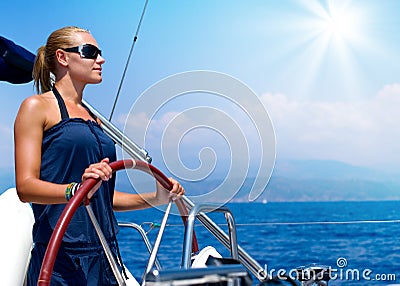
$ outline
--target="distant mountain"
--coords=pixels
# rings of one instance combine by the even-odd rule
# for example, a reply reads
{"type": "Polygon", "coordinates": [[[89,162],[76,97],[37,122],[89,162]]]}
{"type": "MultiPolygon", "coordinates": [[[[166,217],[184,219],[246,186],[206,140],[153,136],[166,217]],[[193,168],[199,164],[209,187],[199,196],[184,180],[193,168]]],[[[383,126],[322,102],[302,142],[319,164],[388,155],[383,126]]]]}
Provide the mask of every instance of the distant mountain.
{"type": "MultiPolygon", "coordinates": [[[[271,179],[266,189],[257,201],[341,201],[389,200],[400,200],[400,178],[399,174],[394,173],[388,173],[364,167],[359,167],[336,161],[320,160],[306,160],[302,161],[288,160],[286,161],[277,162],[271,179]]],[[[241,189],[237,197],[242,199],[246,196],[241,189]]]]}
{"type": "Polygon", "coordinates": [[[278,176],[302,179],[361,179],[381,181],[396,181],[400,182],[400,172],[394,172],[390,173],[365,167],[356,166],[337,161],[329,160],[282,160],[277,162],[274,169],[274,173],[278,176]]]}
{"type": "MultiPolygon", "coordinates": [[[[270,180],[266,188],[256,201],[285,202],[316,201],[359,201],[400,200],[400,174],[395,172],[390,173],[351,165],[341,162],[325,160],[288,160],[277,162],[270,180]]],[[[189,196],[196,196],[210,192],[221,184],[224,178],[216,178],[202,182],[183,182],[189,196]]],[[[248,195],[254,182],[254,178],[248,176],[231,201],[236,202],[248,202],[248,195]]],[[[15,185],[13,170],[5,169],[0,171],[1,192],[15,185]]],[[[119,172],[117,188],[121,190],[133,190],[130,181],[123,172],[119,172]]],[[[141,190],[152,190],[154,185],[147,182],[136,182],[135,187],[141,190]]],[[[225,199],[224,194],[215,193],[208,197],[213,202],[219,202],[225,199]]],[[[224,190],[231,192],[235,191],[232,186],[237,185],[237,181],[224,182],[224,190]]]]}
{"type": "MultiPolygon", "coordinates": [[[[256,201],[287,202],[314,201],[359,201],[400,200],[400,175],[395,173],[390,173],[374,170],[370,168],[360,167],[351,165],[341,162],[325,160],[288,160],[277,162],[274,171],[266,189],[262,193],[256,201]]],[[[223,181],[223,178],[217,178],[205,182],[183,182],[189,196],[197,196],[211,191],[223,181]]],[[[232,200],[235,202],[248,202],[248,195],[254,182],[254,178],[248,177],[232,200]]],[[[225,194],[219,194],[213,193],[211,198],[213,202],[222,201],[225,194]]],[[[224,188],[228,191],[232,190],[231,186],[237,185],[235,181],[231,181],[224,184],[224,188]]],[[[121,183],[128,187],[131,185],[123,178],[121,183]]],[[[139,188],[143,188],[148,189],[148,187],[139,185],[139,188]]]]}

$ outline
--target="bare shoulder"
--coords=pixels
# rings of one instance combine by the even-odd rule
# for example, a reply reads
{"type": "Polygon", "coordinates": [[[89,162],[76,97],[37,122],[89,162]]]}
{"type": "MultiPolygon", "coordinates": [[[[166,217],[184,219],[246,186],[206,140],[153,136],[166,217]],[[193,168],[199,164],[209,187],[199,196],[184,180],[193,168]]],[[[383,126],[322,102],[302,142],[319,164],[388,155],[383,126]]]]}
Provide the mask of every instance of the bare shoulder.
{"type": "Polygon", "coordinates": [[[54,97],[49,93],[46,93],[38,95],[33,95],[25,99],[21,104],[17,115],[16,122],[21,121],[28,121],[33,124],[38,123],[44,127],[47,125],[49,113],[51,114],[52,107],[54,104],[54,97]]]}
{"type": "Polygon", "coordinates": [[[46,93],[38,95],[40,94],[33,95],[27,98],[21,103],[20,110],[34,112],[37,110],[40,111],[44,109],[45,110],[51,103],[51,98],[50,94],[46,93]]]}

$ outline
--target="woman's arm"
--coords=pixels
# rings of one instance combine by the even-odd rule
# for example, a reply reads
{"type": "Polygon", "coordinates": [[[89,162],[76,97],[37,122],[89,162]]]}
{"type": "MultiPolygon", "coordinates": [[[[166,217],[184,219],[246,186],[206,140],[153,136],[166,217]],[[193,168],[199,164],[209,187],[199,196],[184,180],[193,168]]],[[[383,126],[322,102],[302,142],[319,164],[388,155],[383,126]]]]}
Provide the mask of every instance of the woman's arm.
{"type": "Polygon", "coordinates": [[[152,193],[138,194],[131,194],[123,192],[116,191],[114,192],[113,205],[114,210],[118,211],[137,210],[159,205],[166,204],[171,199],[175,199],[176,197],[184,195],[185,191],[183,187],[174,179],[171,178],[169,179],[173,186],[172,190],[170,192],[164,188],[157,182],[156,186],[156,191],[152,193]]]}
{"type": "Polygon", "coordinates": [[[16,188],[21,201],[47,204],[62,203],[66,203],[65,194],[66,185],[58,185],[40,180],[41,150],[43,133],[46,123],[46,104],[45,99],[38,96],[33,96],[24,100],[19,109],[14,126],[15,162],[16,188]]]}

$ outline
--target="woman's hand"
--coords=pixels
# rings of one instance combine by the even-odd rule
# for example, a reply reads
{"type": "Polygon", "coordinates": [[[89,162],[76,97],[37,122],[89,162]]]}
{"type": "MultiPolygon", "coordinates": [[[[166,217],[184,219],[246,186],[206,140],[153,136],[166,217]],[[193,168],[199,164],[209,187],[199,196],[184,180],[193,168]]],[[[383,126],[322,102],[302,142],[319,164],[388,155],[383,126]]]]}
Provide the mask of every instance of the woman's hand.
{"type": "Polygon", "coordinates": [[[109,158],[104,158],[101,162],[92,164],[87,168],[86,168],[84,173],[82,176],[82,183],[86,181],[86,180],[90,178],[97,179],[101,179],[94,187],[90,193],[88,194],[88,198],[91,198],[92,196],[97,190],[100,186],[103,180],[104,181],[108,181],[112,176],[112,170],[110,166],[109,165],[109,158]]]}
{"type": "Polygon", "coordinates": [[[157,202],[159,202],[159,204],[165,204],[169,202],[169,200],[174,200],[178,197],[182,196],[185,192],[184,188],[180,184],[179,182],[172,178],[169,178],[169,179],[173,186],[171,190],[172,191],[169,191],[163,187],[160,183],[157,182],[156,197],[157,202]]]}
{"type": "Polygon", "coordinates": [[[101,162],[92,164],[87,168],[86,168],[84,173],[82,176],[82,183],[88,179],[88,178],[92,178],[96,179],[100,178],[103,181],[108,181],[112,176],[112,170],[110,166],[109,165],[109,160],[108,158],[104,158],[101,162]]]}

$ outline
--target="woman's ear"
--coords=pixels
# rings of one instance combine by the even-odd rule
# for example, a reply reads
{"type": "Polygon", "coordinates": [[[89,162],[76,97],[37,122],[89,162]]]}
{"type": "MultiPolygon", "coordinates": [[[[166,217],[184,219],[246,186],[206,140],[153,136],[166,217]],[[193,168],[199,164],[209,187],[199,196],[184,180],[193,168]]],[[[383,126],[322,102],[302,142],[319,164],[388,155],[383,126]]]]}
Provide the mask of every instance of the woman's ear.
{"type": "Polygon", "coordinates": [[[58,62],[60,64],[65,67],[68,66],[67,56],[67,52],[66,52],[61,49],[57,49],[55,55],[56,55],[56,59],[58,62]]]}

